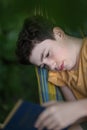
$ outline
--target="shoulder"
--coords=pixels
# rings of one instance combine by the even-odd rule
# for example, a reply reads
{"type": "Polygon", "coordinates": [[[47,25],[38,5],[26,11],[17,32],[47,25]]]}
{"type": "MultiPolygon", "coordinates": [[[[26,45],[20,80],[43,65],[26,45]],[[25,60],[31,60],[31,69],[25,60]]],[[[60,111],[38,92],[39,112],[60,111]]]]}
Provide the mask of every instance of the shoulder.
{"type": "Polygon", "coordinates": [[[83,45],[82,43],[81,53],[82,57],[86,58],[87,60],[87,37],[83,39],[83,45]]]}

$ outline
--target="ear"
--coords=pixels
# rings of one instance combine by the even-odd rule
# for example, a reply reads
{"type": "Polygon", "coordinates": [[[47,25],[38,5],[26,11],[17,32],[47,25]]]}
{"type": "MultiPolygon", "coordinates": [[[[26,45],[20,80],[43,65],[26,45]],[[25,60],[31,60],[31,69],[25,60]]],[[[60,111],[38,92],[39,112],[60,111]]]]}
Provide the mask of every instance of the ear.
{"type": "Polygon", "coordinates": [[[53,28],[53,32],[55,39],[59,40],[57,39],[63,39],[64,38],[64,34],[65,34],[63,30],[59,27],[55,27],[53,28]]]}

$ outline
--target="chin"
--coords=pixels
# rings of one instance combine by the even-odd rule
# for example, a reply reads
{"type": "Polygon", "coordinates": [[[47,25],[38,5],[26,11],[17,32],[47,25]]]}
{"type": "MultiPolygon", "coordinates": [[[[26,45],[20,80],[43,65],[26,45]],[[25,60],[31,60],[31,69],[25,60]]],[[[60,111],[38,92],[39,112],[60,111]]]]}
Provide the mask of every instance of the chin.
{"type": "Polygon", "coordinates": [[[70,64],[65,66],[65,70],[70,70],[68,71],[73,70],[74,70],[76,66],[76,64],[70,64]]]}
{"type": "Polygon", "coordinates": [[[76,64],[70,69],[72,70],[76,70],[76,64]]]}
{"type": "Polygon", "coordinates": [[[73,67],[69,66],[68,66],[63,70],[71,71],[69,70],[73,70],[73,67]]]}

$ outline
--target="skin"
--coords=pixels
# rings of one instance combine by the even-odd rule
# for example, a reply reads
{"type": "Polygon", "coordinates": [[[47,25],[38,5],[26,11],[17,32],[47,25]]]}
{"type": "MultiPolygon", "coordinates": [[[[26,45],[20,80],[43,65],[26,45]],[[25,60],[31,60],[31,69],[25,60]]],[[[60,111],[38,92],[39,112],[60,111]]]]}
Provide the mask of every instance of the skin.
{"type": "MultiPolygon", "coordinates": [[[[78,101],[80,102],[74,101],[76,102],[57,102],[51,106],[46,108],[47,109],[40,114],[36,123],[35,126],[36,127],[40,130],[41,130],[45,127],[49,129],[56,130],[60,130],[68,126],[73,124],[73,123],[77,122],[77,120],[84,116],[85,116],[85,112],[84,112],[82,107],[81,107],[80,103],[83,104],[83,101],[78,101]],[[81,111],[78,110],[78,106],[79,108],[81,111]]],[[[86,102],[87,104],[87,99],[86,102]]]]}
{"type": "MultiPolygon", "coordinates": [[[[80,51],[82,46],[82,39],[71,37],[65,34],[60,28],[57,27],[53,29],[55,40],[47,39],[36,45],[32,52],[30,59],[31,63],[37,65],[37,66],[46,67],[50,70],[55,71],[70,70],[74,70],[78,68],[79,56],[80,51]]],[[[76,100],[72,92],[66,87],[62,87],[62,91],[65,97],[68,102],[50,102],[46,104],[45,105],[46,109],[40,114],[34,126],[40,130],[41,130],[45,127],[49,129],[56,130],[60,130],[66,127],[72,125],[80,121],[78,120],[81,119],[85,117],[87,117],[87,99],[76,101],[76,100]]],[[[81,130],[81,127],[76,124],[77,127],[76,130],[81,130]]],[[[73,129],[75,130],[75,128],[73,129]]]]}

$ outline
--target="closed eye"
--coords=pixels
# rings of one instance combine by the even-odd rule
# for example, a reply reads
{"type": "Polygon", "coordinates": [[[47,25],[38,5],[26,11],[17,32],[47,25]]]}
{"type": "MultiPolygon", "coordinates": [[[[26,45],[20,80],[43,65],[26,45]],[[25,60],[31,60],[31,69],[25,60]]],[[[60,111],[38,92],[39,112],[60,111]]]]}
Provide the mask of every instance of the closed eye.
{"type": "Polygon", "coordinates": [[[49,57],[49,52],[48,52],[45,57],[47,57],[45,58],[49,57]]]}

